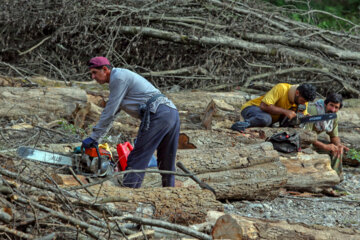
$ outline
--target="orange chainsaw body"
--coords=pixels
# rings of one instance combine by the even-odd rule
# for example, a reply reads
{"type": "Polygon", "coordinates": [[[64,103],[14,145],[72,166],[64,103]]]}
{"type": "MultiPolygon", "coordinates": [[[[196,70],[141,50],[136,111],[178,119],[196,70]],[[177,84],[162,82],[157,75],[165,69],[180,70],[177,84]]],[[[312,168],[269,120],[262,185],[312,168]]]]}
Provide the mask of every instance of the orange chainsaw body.
{"type": "MultiPolygon", "coordinates": [[[[85,154],[91,157],[98,157],[98,155],[96,149],[97,148],[86,148],[85,150],[85,154]]],[[[106,156],[110,158],[111,160],[112,156],[111,158],[111,153],[108,151],[102,148],[99,148],[99,152],[101,156],[106,156]]]]}

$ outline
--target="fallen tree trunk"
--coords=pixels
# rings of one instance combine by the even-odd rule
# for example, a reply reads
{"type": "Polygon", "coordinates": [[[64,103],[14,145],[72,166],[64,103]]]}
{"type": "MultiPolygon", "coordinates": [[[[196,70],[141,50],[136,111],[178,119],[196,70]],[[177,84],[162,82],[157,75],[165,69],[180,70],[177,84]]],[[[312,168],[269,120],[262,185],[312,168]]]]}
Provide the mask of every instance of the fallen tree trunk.
{"type": "Polygon", "coordinates": [[[360,234],[359,230],[334,227],[329,227],[317,225],[308,225],[301,223],[290,223],[286,221],[278,220],[269,220],[252,218],[226,214],[220,217],[216,222],[212,230],[212,235],[213,239],[268,239],[289,239],[293,240],[314,239],[322,240],[335,239],[343,239],[354,240],[360,238],[360,234]]]}
{"type": "Polygon", "coordinates": [[[278,161],[279,155],[277,151],[273,149],[272,143],[267,142],[245,146],[241,147],[234,147],[212,148],[206,150],[202,149],[186,149],[177,151],[177,161],[181,162],[191,171],[198,174],[202,173],[215,172],[240,168],[247,168],[254,165],[268,163],[278,161]]]}
{"type": "Polygon", "coordinates": [[[0,109],[0,117],[17,118],[21,116],[32,116],[37,115],[38,117],[42,117],[48,120],[56,119],[60,117],[65,118],[70,116],[76,108],[77,104],[86,104],[87,100],[85,91],[77,88],[36,88],[0,87],[1,94],[0,99],[1,108],[0,109]]]}
{"type": "MultiPolygon", "coordinates": [[[[245,168],[228,170],[217,172],[210,172],[197,175],[198,178],[203,182],[211,186],[216,191],[216,198],[220,200],[225,199],[242,200],[266,200],[273,199],[278,196],[280,188],[284,186],[287,180],[286,169],[279,161],[255,165],[245,168]]],[[[189,179],[184,182],[184,186],[198,186],[195,182],[189,179]]]]}
{"type": "Polygon", "coordinates": [[[317,154],[316,152],[313,154],[302,154],[300,153],[295,156],[291,156],[287,157],[280,156],[280,160],[284,165],[286,167],[287,171],[288,180],[285,186],[286,189],[292,190],[314,192],[321,192],[324,188],[328,188],[336,185],[340,183],[340,179],[336,172],[331,168],[331,161],[329,155],[325,154],[317,154]]]}

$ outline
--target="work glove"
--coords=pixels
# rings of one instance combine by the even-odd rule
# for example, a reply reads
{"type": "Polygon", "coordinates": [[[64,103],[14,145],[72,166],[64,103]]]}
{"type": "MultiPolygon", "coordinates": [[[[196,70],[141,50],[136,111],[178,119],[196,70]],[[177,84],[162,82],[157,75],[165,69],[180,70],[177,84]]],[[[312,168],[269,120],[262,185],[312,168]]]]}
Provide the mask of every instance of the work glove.
{"type": "Polygon", "coordinates": [[[98,142],[90,137],[87,138],[82,141],[82,148],[89,148],[94,147],[98,145],[98,142]]]}

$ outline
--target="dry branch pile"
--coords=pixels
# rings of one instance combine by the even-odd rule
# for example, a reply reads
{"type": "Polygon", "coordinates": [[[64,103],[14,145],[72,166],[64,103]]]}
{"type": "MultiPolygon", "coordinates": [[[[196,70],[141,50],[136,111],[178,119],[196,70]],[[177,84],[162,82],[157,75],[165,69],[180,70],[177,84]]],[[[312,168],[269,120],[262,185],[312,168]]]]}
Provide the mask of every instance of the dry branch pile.
{"type": "Polygon", "coordinates": [[[169,90],[174,84],[184,89],[226,89],[238,86],[266,90],[275,83],[282,82],[297,83],[307,81],[315,84],[321,94],[325,95],[328,90],[339,91],[349,97],[358,97],[360,88],[359,82],[360,74],[360,36],[323,30],[313,26],[290,20],[282,15],[282,10],[258,1],[207,0],[199,1],[190,0],[182,1],[177,0],[161,1],[150,0],[134,1],[93,1],[89,2],[64,0],[55,2],[18,0],[4,2],[0,14],[0,27],[1,31],[0,44],[0,70],[1,74],[26,77],[38,74],[65,81],[86,80],[86,63],[93,55],[105,55],[111,59],[113,65],[128,68],[142,74],[158,87],[169,90]]]}
{"type": "Polygon", "coordinates": [[[0,155],[0,227],[2,239],[41,239],[86,239],[148,239],[157,234],[153,229],[146,229],[142,226],[154,226],[161,229],[166,229],[174,234],[180,233],[200,239],[211,239],[209,235],[187,227],[191,224],[204,222],[208,211],[213,210],[223,211],[223,206],[210,191],[187,188],[132,189],[126,189],[103,182],[107,179],[98,179],[91,183],[70,187],[61,184],[61,172],[66,172],[66,167],[54,169],[46,165],[24,161],[14,158],[0,155]]]}

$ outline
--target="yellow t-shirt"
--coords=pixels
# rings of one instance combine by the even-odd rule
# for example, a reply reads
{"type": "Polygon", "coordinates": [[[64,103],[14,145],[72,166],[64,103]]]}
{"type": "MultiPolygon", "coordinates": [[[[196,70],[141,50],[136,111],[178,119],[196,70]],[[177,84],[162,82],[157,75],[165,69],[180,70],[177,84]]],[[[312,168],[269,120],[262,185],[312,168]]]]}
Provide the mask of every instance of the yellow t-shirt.
{"type": "MultiPolygon", "coordinates": [[[[297,109],[297,105],[295,103],[291,103],[289,100],[289,96],[288,96],[290,88],[294,86],[287,83],[280,83],[276,85],[273,88],[263,96],[253,99],[247,102],[242,106],[241,110],[245,109],[246,107],[253,106],[260,106],[260,103],[263,102],[268,105],[272,105],[285,109],[291,109],[295,111],[297,109]]],[[[275,115],[271,114],[273,123],[278,121],[280,117],[279,113],[275,115]]],[[[308,114],[307,109],[303,112],[306,116],[308,114]]],[[[308,102],[306,102],[306,108],[307,108],[308,104],[308,102]]]]}

